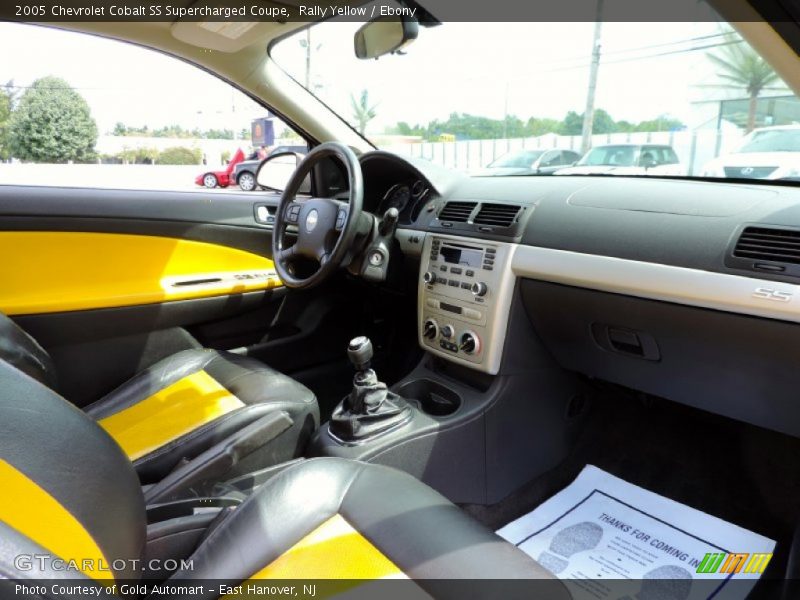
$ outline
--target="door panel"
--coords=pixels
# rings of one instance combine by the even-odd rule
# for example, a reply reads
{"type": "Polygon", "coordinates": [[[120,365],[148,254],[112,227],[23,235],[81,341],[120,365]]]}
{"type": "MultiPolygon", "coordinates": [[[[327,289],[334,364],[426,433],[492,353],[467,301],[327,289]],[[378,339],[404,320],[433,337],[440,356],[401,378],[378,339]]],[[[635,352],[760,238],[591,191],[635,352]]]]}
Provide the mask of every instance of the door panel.
{"type": "Polygon", "coordinates": [[[142,369],[175,352],[201,346],[189,331],[201,324],[214,323],[218,340],[206,339],[203,343],[225,349],[225,342],[246,338],[248,333],[225,325],[245,321],[253,328],[249,338],[256,341],[265,336],[286,292],[273,272],[271,257],[271,223],[261,222],[256,207],[265,204],[273,215],[279,196],[259,193],[173,192],[10,186],[0,186],[0,310],[10,314],[53,355],[62,393],[79,407],[97,399],[142,369]]]}
{"type": "Polygon", "coordinates": [[[6,258],[0,263],[0,310],[8,315],[35,314],[138,305],[240,293],[274,288],[281,285],[271,260],[263,256],[217,244],[157,236],[104,233],[37,231],[0,231],[0,254],[6,258]]]}

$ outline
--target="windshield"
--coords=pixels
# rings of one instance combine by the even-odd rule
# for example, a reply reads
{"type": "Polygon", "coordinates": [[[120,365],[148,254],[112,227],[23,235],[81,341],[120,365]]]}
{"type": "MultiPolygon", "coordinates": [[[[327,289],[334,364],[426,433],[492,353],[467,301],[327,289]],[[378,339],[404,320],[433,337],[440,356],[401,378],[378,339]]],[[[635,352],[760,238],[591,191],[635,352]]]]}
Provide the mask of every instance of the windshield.
{"type": "Polygon", "coordinates": [[[487,166],[490,168],[529,168],[545,151],[526,151],[524,152],[508,154],[492,162],[487,166]]]}
{"type": "Polygon", "coordinates": [[[796,152],[800,153],[800,128],[789,130],[766,130],[753,132],[746,140],[739,152],[743,153],[762,152],[796,152]]]}
{"type": "MultiPolygon", "coordinates": [[[[446,22],[434,27],[420,27],[418,38],[397,53],[363,61],[354,56],[354,33],[363,23],[324,21],[285,37],[269,50],[276,63],[378,148],[479,176],[490,167],[529,167],[532,154],[556,149],[581,157],[582,174],[611,165],[631,167],[624,174],[725,177],[726,171],[716,162],[737,151],[748,133],[763,127],[800,123],[800,101],[765,61],[728,24],[707,20],[700,22],[666,23],[489,23],[446,22]],[[639,155],[643,144],[657,145],[652,160],[639,155]]],[[[785,132],[775,134],[775,147],[798,153],[798,139],[785,132]]],[[[574,158],[525,175],[569,174],[574,158]]],[[[769,176],[777,179],[786,174],[779,168],[769,176]]]]}

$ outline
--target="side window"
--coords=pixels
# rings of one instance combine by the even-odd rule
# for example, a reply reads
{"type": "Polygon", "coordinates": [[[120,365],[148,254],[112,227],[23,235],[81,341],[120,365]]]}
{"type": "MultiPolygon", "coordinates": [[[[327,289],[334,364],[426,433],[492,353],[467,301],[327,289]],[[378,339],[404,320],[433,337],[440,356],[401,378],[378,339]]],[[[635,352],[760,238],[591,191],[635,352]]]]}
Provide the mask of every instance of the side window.
{"type": "Polygon", "coordinates": [[[237,89],[198,68],[161,53],[107,39],[31,25],[0,23],[0,55],[4,56],[0,96],[0,161],[7,163],[0,170],[0,184],[41,185],[162,190],[213,189],[217,191],[250,191],[256,189],[255,174],[259,163],[271,153],[283,150],[306,153],[307,142],[284,122],[237,89]],[[124,69],[89,69],[99,55],[109,64],[125,65],[124,69]]]}
{"type": "Polygon", "coordinates": [[[674,150],[670,147],[665,147],[667,148],[663,148],[663,164],[678,164],[679,160],[677,155],[674,150]]]}
{"type": "Polygon", "coordinates": [[[561,151],[549,151],[543,158],[541,162],[541,166],[546,167],[561,165],[562,164],[561,155],[561,151]]]}
{"type": "Polygon", "coordinates": [[[638,166],[651,167],[661,164],[661,153],[659,148],[651,147],[643,147],[639,155],[638,166]]]}

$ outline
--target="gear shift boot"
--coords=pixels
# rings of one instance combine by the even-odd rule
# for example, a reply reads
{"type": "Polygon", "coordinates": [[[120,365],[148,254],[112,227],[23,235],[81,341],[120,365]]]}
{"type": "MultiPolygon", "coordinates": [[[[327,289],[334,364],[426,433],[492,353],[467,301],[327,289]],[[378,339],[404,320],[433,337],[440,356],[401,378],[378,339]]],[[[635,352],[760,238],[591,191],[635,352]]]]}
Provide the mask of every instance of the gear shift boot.
{"type": "Polygon", "coordinates": [[[386,384],[379,381],[376,374],[369,366],[372,356],[372,346],[368,338],[360,337],[351,341],[348,350],[348,354],[357,371],[353,381],[353,389],[334,410],[329,425],[329,431],[335,438],[345,443],[358,443],[393,429],[407,422],[412,416],[412,408],[403,398],[388,390],[386,384]]]}

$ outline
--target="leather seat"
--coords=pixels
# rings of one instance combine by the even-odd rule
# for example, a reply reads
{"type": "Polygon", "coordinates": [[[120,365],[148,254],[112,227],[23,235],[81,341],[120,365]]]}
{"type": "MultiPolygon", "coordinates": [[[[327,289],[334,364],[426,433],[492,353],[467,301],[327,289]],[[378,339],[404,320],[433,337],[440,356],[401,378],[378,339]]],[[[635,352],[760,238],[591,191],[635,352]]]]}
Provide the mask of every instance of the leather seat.
{"type": "MultiPolygon", "coordinates": [[[[113,437],[126,453],[145,484],[159,481],[185,459],[192,459],[213,445],[261,418],[278,411],[285,411],[292,424],[271,442],[249,456],[236,468],[240,471],[281,463],[300,455],[308,439],[319,424],[319,411],[315,396],[305,386],[253,359],[226,352],[199,349],[182,351],[151,366],[85,409],[86,413],[113,437]]],[[[57,392],[57,379],[51,358],[37,342],[5,315],[0,314],[0,358],[57,392]]]]}
{"type": "MultiPolygon", "coordinates": [[[[568,598],[565,588],[532,559],[479,524],[412,476],[386,467],[334,458],[319,458],[292,465],[260,487],[248,499],[216,523],[189,558],[191,569],[175,572],[165,585],[163,597],[178,597],[175,586],[204,582],[202,591],[194,590],[184,598],[216,598],[226,594],[210,583],[236,584],[257,579],[345,579],[349,580],[391,578],[416,580],[411,584],[436,597],[464,597],[464,591],[438,586],[435,580],[492,578],[496,579],[543,578],[548,580],[546,598],[568,598]]],[[[137,477],[119,446],[91,419],[45,387],[0,360],[0,547],[0,573],[4,578],[37,580],[70,577],[82,579],[79,583],[99,588],[104,583],[131,583],[137,580],[145,545],[145,507],[137,477]],[[28,566],[14,559],[21,555],[45,555],[28,566]],[[75,562],[67,573],[54,558],[75,562]],[[101,558],[109,570],[94,567],[101,558]]],[[[505,593],[495,597],[523,597],[505,593]]]]}

